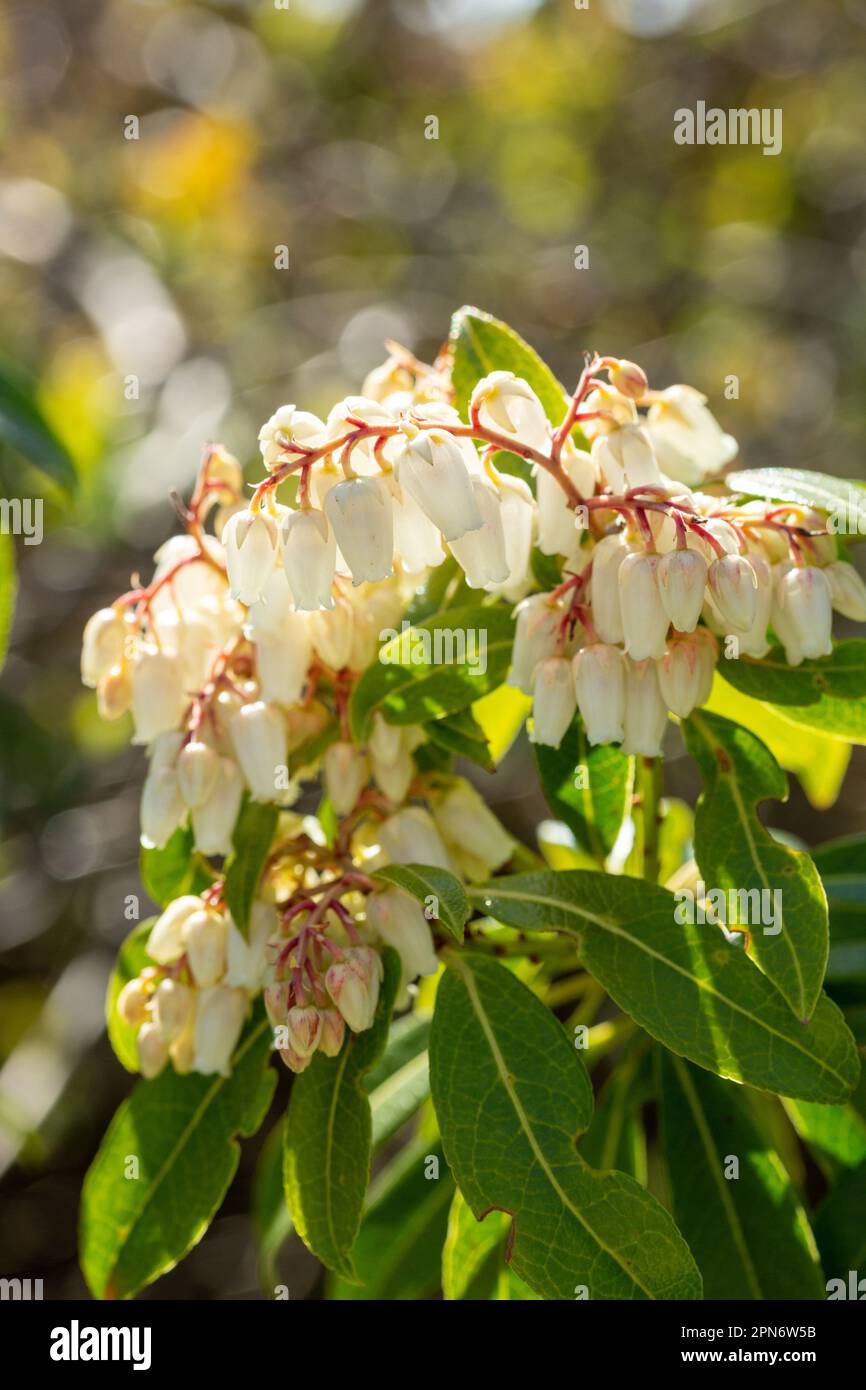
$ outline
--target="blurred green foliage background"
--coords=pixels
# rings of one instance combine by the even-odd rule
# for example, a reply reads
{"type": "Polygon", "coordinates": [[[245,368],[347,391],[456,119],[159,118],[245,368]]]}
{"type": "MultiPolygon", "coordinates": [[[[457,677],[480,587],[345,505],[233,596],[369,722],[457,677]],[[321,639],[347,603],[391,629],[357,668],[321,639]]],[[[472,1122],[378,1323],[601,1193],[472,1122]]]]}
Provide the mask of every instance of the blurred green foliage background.
{"type": "MultiPolygon", "coordinates": [[[[743,465],[776,463],[866,477],[866,340],[866,0],[588,0],[310,0],[176,0],[11,0],[0,17],[0,104],[4,157],[0,189],[0,352],[74,462],[79,484],[71,497],[8,445],[0,457],[3,496],[45,497],[46,537],[41,545],[17,544],[21,593],[0,694],[0,914],[0,1275],[44,1276],[47,1297],[82,1295],[75,1259],[76,1206],[83,1172],[127,1083],[102,1034],[102,991],[137,882],[137,799],[144,755],[127,747],[127,725],[100,725],[93,695],[78,685],[79,636],[88,613],[125,588],[173,526],[167,491],[190,483],[204,440],[220,438],[252,467],[258,425],[284,400],[324,413],[380,360],[385,337],[433,356],[456,306],[473,302],[514,324],[570,383],[585,347],[636,358],[658,386],[685,379],[704,390],[725,428],[741,439],[743,465]],[[784,146],[776,158],[754,147],[676,145],[673,112],[702,100],[709,106],[781,108],[784,146]],[[575,269],[576,247],[587,247],[589,268],[575,269]],[[724,398],[728,377],[739,378],[739,398],[724,398]]],[[[161,1297],[257,1297],[255,1255],[247,1211],[250,1151],[224,1211],[201,1247],[158,1287],[161,1297]]],[[[840,799],[819,828],[799,789],[775,822],[812,840],[857,828],[863,759],[857,753],[840,799]]],[[[489,793],[511,825],[526,832],[540,813],[518,749],[489,793]]],[[[292,1298],[315,1289],[315,1262],[292,1253],[292,1298]]],[[[675,758],[668,775],[671,789],[695,791],[691,768],[675,758]]]]}

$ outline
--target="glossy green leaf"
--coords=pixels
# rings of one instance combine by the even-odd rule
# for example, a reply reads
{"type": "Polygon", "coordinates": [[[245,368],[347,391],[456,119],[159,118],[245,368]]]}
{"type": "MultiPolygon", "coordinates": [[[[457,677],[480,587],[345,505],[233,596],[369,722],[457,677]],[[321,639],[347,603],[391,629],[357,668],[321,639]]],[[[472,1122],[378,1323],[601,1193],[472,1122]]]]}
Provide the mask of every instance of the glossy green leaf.
{"type": "Polygon", "coordinates": [[[483,730],[469,708],[443,718],[432,721],[425,726],[428,738],[449,752],[473,762],[487,771],[494,771],[494,764],[489,745],[483,730]]]}
{"type": "Polygon", "coordinates": [[[786,1112],[797,1133],[812,1151],[818,1163],[827,1172],[835,1172],[838,1167],[856,1167],[866,1160],[866,1071],[864,1071],[850,1098],[843,1104],[827,1105],[791,1100],[784,1101],[786,1112]]]}
{"type": "Polygon", "coordinates": [[[430,913],[428,920],[439,923],[458,943],[463,941],[465,925],[471,913],[470,904],[460,880],[450,872],[436,867],[411,864],[407,865],[388,865],[376,871],[372,876],[378,881],[397,886],[414,898],[430,913]],[[432,897],[436,900],[435,904],[428,902],[432,897]]]}
{"type": "Polygon", "coordinates": [[[340,721],[334,717],[321,732],[308,738],[290,752],[289,759],[289,766],[292,777],[297,777],[306,769],[312,769],[317,765],[331,744],[337,741],[340,735],[340,721]]]}
{"type": "Polygon", "coordinates": [[[765,830],[755,808],[766,799],[787,800],[787,779],[767,748],[749,731],[718,716],[696,711],[682,726],[686,744],[701,769],[705,785],[696,806],[694,838],[695,854],[707,890],[721,890],[726,896],[728,926],[746,926],[749,953],[786,998],[799,1020],[810,1018],[821,992],[828,952],[828,917],[826,897],[820,877],[809,856],[780,843],[765,830]]]}
{"type": "Polygon", "coordinates": [[[181,895],[201,892],[212,882],[213,876],[206,862],[195,850],[192,829],[188,826],[177,828],[162,849],[142,849],[140,857],[140,874],[145,891],[161,908],[181,895]]]}
{"type": "Polygon", "coordinates": [[[858,480],[837,478],[823,473],[791,468],[757,468],[728,473],[725,480],[727,489],[739,492],[744,496],[765,498],[779,502],[795,502],[829,514],[839,513],[842,523],[840,530],[852,539],[866,535],[866,490],[858,480]]]}
{"type": "Polygon", "coordinates": [[[668,1215],[638,1184],[624,1174],[594,1172],[577,1153],[576,1138],[588,1128],[592,1114],[592,1090],[583,1065],[560,1024],[535,995],[500,963],[476,954],[449,952],[447,972],[439,987],[430,1044],[432,1094],[448,1163],[476,1218],[495,1208],[509,1212],[514,1221],[511,1259],[516,1273],[545,1298],[573,1300],[577,1287],[585,1285],[591,1298],[699,1298],[700,1281],[688,1250],[668,1215]]]}
{"type": "Polygon", "coordinates": [[[800,723],[794,735],[790,723],[770,705],[751,697],[736,689],[717,674],[715,678],[710,698],[704,707],[707,711],[723,716],[748,729],[765,744],[781,766],[797,776],[810,803],[818,810],[826,809],[835,803],[851,759],[851,747],[844,739],[836,738],[800,723]]]}
{"type": "Polygon", "coordinates": [[[50,426],[36,402],[32,388],[4,366],[0,371],[0,440],[11,446],[49,478],[68,492],[76,486],[76,471],[70,455],[50,426]]]}
{"type": "Polygon", "coordinates": [[[246,799],[241,809],[233,834],[233,851],[226,864],[223,893],[226,904],[235,923],[242,935],[247,936],[251,909],[260,878],[270,852],[278,817],[276,805],[246,799]]]}
{"type": "Polygon", "coordinates": [[[281,1250],[293,1232],[293,1223],[285,1199],[283,1183],[283,1154],[285,1115],[282,1115],[272,1128],[263,1145],[254,1171],[251,1202],[251,1214],[258,1249],[260,1285],[267,1296],[272,1297],[278,1283],[277,1260],[281,1250]]]}
{"type": "Polygon", "coordinates": [[[788,1096],[827,1103],[844,1100],[857,1082],[861,1065],[852,1038],[836,1005],[823,996],[807,1027],[797,1021],[780,993],[736,945],[729,944],[717,926],[676,923],[674,894],[643,881],[577,870],[516,875],[468,889],[469,899],[498,921],[523,930],[562,930],[575,936],[582,962],[626,1013],[671,1050],[720,1075],[788,1096]]]}
{"type": "Polygon", "coordinates": [[[752,1123],[740,1089],[688,1063],[664,1049],[659,1049],[662,1135],[674,1216],[702,1272],[705,1299],[798,1299],[823,1297],[824,1289],[816,1246],[804,1211],[779,1156],[760,1139],[752,1123]]]}
{"type": "Polygon", "coordinates": [[[137,977],[146,966],[153,964],[146,952],[146,944],[156,918],[150,918],[135,927],[126,938],[119,949],[114,968],[109,979],[106,996],[106,1026],[109,1039],[116,1056],[127,1071],[135,1073],[139,1071],[138,1055],[136,1042],[137,1030],[130,1027],[120,1016],[117,1010],[117,1001],[123,987],[131,980],[137,977]]]}
{"type": "Polygon", "coordinates": [[[598,1096],[592,1123],[580,1142],[580,1153],[593,1168],[606,1169],[614,1168],[629,1174],[646,1186],[647,1156],[646,1136],[640,1111],[643,1101],[649,1098],[650,1061],[647,1050],[648,1040],[640,1034],[637,1041],[618,1058],[612,1072],[598,1096]]]}
{"type": "Polygon", "coordinates": [[[373,715],[378,709],[390,724],[420,724],[463,710],[501,683],[510,664],[514,625],[510,609],[506,605],[478,606],[451,609],[434,615],[383,644],[378,659],[364,672],[353,691],[350,702],[350,720],[353,738],[362,743],[368,736],[373,715]]]}
{"type": "Polygon", "coordinates": [[[773,647],[766,657],[759,660],[744,656],[738,659],[720,663],[719,672],[733,687],[745,694],[768,703],[777,714],[795,726],[805,725],[827,734],[859,744],[866,743],[866,640],[854,638],[836,642],[831,656],[804,661],[797,667],[788,666],[782,647],[773,647]]]}
{"type": "Polygon", "coordinates": [[[350,1252],[359,1229],[369,1177],[372,1142],[371,1108],[363,1079],[383,1054],[400,975],[398,954],[388,948],[383,956],[385,973],[373,1027],[358,1035],[347,1030],[344,1046],[336,1059],[316,1053],[309,1067],[293,1081],[284,1137],[284,1178],[286,1199],[295,1228],[308,1247],[327,1267],[354,1281],[356,1277],[350,1252]]]}
{"type": "Polygon", "coordinates": [[[545,797],[552,812],[572,830],[578,843],[601,863],[610,852],[620,831],[626,812],[633,773],[633,761],[614,745],[590,746],[580,719],[576,717],[558,748],[535,744],[533,748],[545,797]]]}
{"type": "Polygon", "coordinates": [[[96,1298],[128,1298],[172,1268],[203,1236],[225,1196],[240,1158],[236,1135],[250,1136],[260,1127],[272,1099],[277,1074],[267,1065],[273,1035],[261,1008],[246,1029],[235,1052],[230,1076],[177,1075],[169,1066],[156,1080],[138,1082],[129,1099],[119,1107],[84,1181],[80,1223],[81,1263],[89,1288],[96,1298]]]}
{"type": "Polygon", "coordinates": [[[375,1182],[352,1255],[359,1284],[352,1283],[336,1274],[328,1279],[327,1297],[337,1300],[416,1300],[432,1297],[439,1289],[441,1253],[454,1186],[439,1146],[423,1136],[413,1141],[375,1182]],[[430,1159],[437,1159],[438,1177],[430,1159]]]}

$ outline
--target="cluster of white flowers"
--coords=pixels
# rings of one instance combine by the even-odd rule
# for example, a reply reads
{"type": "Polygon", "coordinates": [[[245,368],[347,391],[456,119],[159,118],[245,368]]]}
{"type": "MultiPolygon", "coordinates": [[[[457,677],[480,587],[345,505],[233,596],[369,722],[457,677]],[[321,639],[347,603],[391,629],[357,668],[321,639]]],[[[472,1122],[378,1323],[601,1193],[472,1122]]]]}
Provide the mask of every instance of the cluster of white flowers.
{"type": "Polygon", "coordinates": [[[160,850],[179,827],[189,823],[196,849],[208,859],[228,856],[244,794],[283,809],[247,939],[237,930],[223,903],[219,873],[203,898],[181,898],[161,915],[147,947],[154,964],[123,990],[119,1011],[137,1030],[142,1072],[154,1076],[170,1058],[177,1070],[225,1071],[252,996],[262,989],[286,1064],[301,1071],[317,1050],[333,1056],[346,1032],[370,1027],[379,994],[381,945],[394,945],[403,960],[404,984],[437,968],[431,924],[412,897],[369,878],[383,864],[422,863],[482,882],[511,858],[512,841],[468,783],[418,762],[425,729],[391,725],[377,712],[363,745],[352,740],[347,712],[350,691],[431,571],[451,555],[481,604],[517,605],[511,683],[533,697],[532,740],[558,746],[579,709],[589,739],[647,757],[658,756],[669,713],[682,718],[707,699],[719,655],[765,656],[774,633],[792,666],[830,652],[832,610],[866,621],[866,589],[818,515],[801,506],[737,501],[718,480],[737,451],[698,393],[685,385],[652,392],[640,367],[621,359],[593,357],[553,423],[528,382],[499,370],[476,383],[465,422],[451,403],[448,369],[428,369],[400,350],[324,420],[289,405],[277,410],[258,435],[266,474],[247,503],[239,463],[219,445],[208,448],[184,519],[185,531],[157,551],[154,576],[91,617],[83,636],[82,675],[107,719],[132,712],[134,741],[147,747],[149,764],[141,802],[142,844],[160,850]],[[331,844],[291,811],[304,781],[320,775],[339,828],[331,844]],[[538,593],[533,564],[557,574],[548,592],[538,593]],[[521,461],[527,481],[504,470],[505,455],[521,461]],[[291,505],[276,496],[288,481],[294,486],[291,505]]]}

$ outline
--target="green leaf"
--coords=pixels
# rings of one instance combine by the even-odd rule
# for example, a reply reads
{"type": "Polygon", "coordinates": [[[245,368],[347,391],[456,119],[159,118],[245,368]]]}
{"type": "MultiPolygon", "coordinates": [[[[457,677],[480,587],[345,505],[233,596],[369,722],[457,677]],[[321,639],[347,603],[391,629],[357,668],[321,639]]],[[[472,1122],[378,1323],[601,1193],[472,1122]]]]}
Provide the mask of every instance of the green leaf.
{"type": "Polygon", "coordinates": [[[251,1205],[251,1214],[258,1247],[259,1263],[259,1278],[262,1290],[272,1298],[278,1282],[276,1263],[281,1250],[293,1232],[293,1224],[285,1199],[282,1174],[285,1115],[282,1115],[270,1131],[261,1149],[253,1178],[251,1205]]]}
{"type": "Polygon", "coordinates": [[[786,1299],[823,1298],[824,1289],[817,1251],[805,1214],[781,1160],[757,1135],[739,1088],[692,1066],[665,1050],[659,1049],[663,1146],[669,1176],[673,1214],[702,1272],[705,1299],[786,1299]],[[739,1166],[732,1171],[732,1158],[739,1166]]]}
{"type": "Polygon", "coordinates": [[[388,865],[378,870],[372,875],[376,880],[397,886],[414,898],[426,908],[427,901],[432,895],[437,901],[437,909],[428,920],[437,921],[458,944],[463,941],[465,925],[471,913],[471,908],[463,886],[458,878],[450,872],[439,868],[412,864],[414,865],[388,865]]]}
{"type": "Polygon", "coordinates": [[[718,669],[723,678],[741,692],[769,704],[775,713],[795,726],[805,725],[820,732],[859,744],[866,743],[866,639],[847,639],[836,643],[830,656],[804,661],[797,667],[787,665],[782,647],[773,647],[766,657],[759,660],[745,656],[721,663],[718,669]]]}
{"type": "Polygon", "coordinates": [[[297,776],[305,769],[312,769],[321,759],[332,743],[336,742],[340,734],[339,719],[333,718],[322,731],[304,741],[289,753],[289,764],[292,776],[297,776]]]}
{"type": "Polygon", "coordinates": [[[32,387],[4,365],[0,370],[0,440],[14,448],[53,482],[69,492],[76,486],[76,472],[71,457],[49,425],[34,398],[32,387]]]}
{"type": "Polygon", "coordinates": [[[175,831],[162,849],[142,849],[140,857],[140,874],[145,891],[159,906],[164,907],[179,896],[199,893],[213,881],[213,875],[205,860],[195,851],[192,828],[180,827],[175,831]]]}
{"type": "Polygon", "coordinates": [[[442,1251],[442,1287],[444,1298],[452,1302],[469,1296],[474,1282],[494,1254],[506,1243],[511,1227],[511,1220],[508,1214],[496,1210],[488,1211],[481,1220],[477,1219],[458,1187],[454,1193],[448,1220],[447,1234],[442,1251]]]}
{"type": "Polygon", "coordinates": [[[799,1019],[809,1019],[820,997],[828,953],[828,919],[826,895],[819,875],[809,856],[778,842],[764,828],[755,809],[765,799],[787,800],[787,779],[767,748],[750,732],[729,721],[702,711],[682,723],[686,744],[701,769],[705,785],[696,807],[694,839],[696,860],[708,889],[726,893],[726,925],[748,927],[748,952],[782,993],[799,1019]]]}
{"type": "Polygon", "coordinates": [[[704,707],[707,711],[723,716],[748,729],[765,744],[781,766],[797,776],[810,803],[818,810],[827,809],[835,803],[851,759],[851,747],[844,739],[836,738],[801,724],[792,738],[792,724],[769,705],[737,690],[717,674],[714,680],[711,696],[704,707]]]}
{"type": "Polygon", "coordinates": [[[866,534],[866,491],[858,480],[840,479],[818,472],[785,468],[759,468],[733,472],[726,476],[725,482],[728,489],[749,497],[759,497],[780,502],[795,502],[830,514],[839,512],[844,521],[841,531],[853,539],[866,534]]]}
{"type": "Polygon", "coordinates": [[[233,852],[227,861],[224,884],[224,898],[235,924],[242,935],[246,938],[252,905],[262,872],[269,855],[278,819],[278,810],[275,805],[247,799],[241,809],[233,834],[233,852]]]}
{"type": "Polygon", "coordinates": [[[109,980],[106,996],[106,1026],[109,1039],[116,1056],[127,1071],[134,1073],[139,1072],[139,1065],[136,1039],[138,1030],[129,1026],[120,1016],[117,1010],[117,1000],[124,986],[132,979],[136,978],[146,966],[153,964],[146,952],[146,944],[156,919],[152,917],[136,926],[125,939],[118,952],[114,968],[109,980]]]}
{"type": "Polygon", "coordinates": [[[449,953],[448,968],[438,990],[431,1040],[431,1081],[433,1098],[448,1163],[468,1204],[478,1219],[493,1207],[510,1213],[513,1220],[512,1268],[537,1292],[551,1299],[574,1299],[576,1286],[586,1285],[591,1298],[699,1298],[700,1281],[688,1250],[670,1218],[649,1194],[625,1174],[590,1170],[575,1148],[576,1137],[588,1128],[592,1114],[592,1090],[585,1071],[561,1024],[529,989],[499,963],[472,953],[449,953]]]}
{"type": "Polygon", "coordinates": [[[5,533],[0,533],[0,670],[6,659],[10,632],[15,609],[17,594],[17,581],[14,544],[10,536],[5,533]]]}
{"type": "Polygon", "coordinates": [[[336,1274],[328,1277],[327,1298],[337,1300],[418,1300],[432,1297],[439,1289],[441,1253],[454,1186],[449,1170],[444,1166],[439,1145],[422,1135],[403,1151],[371,1188],[370,1199],[352,1254],[361,1288],[336,1274]],[[437,1177],[427,1175],[432,1169],[428,1159],[435,1158],[443,1169],[437,1177]]]}
{"type": "Polygon", "coordinates": [[[571,829],[578,843],[602,864],[614,845],[624,820],[633,774],[633,761],[614,745],[590,746],[578,716],[568,730],[558,748],[541,745],[533,745],[544,794],[551,811],[571,829]],[[585,786],[577,785],[578,778],[585,786]]]}
{"type": "Polygon", "coordinates": [[[675,897],[665,889],[640,880],[575,870],[516,875],[467,889],[470,900],[501,923],[524,930],[563,931],[575,936],[582,963],[626,1013],[673,1051],[717,1074],[786,1096],[829,1103],[844,1100],[857,1082],[860,1066],[854,1042],[836,1005],[823,996],[808,1026],[795,1019],[782,996],[736,945],[729,944],[716,926],[675,922],[675,897]]]}
{"type": "Polygon", "coordinates": [[[580,1151],[585,1160],[595,1168],[606,1169],[614,1168],[627,1173],[646,1186],[647,1166],[646,1137],[639,1110],[644,1100],[649,1099],[647,1077],[650,1070],[647,1053],[648,1039],[640,1033],[637,1040],[620,1058],[597,1098],[595,1113],[589,1129],[580,1144],[580,1151]]]}
{"type": "Polygon", "coordinates": [[[474,387],[481,378],[496,370],[509,371],[524,379],[536,393],[551,424],[556,425],[563,420],[567,407],[567,393],[537,353],[509,326],[477,308],[465,305],[453,316],[449,341],[453,353],[452,382],[455,392],[454,405],[468,420],[468,403],[474,387]]]}
{"type": "Polygon", "coordinates": [[[431,617],[384,643],[377,660],[365,671],[352,692],[349,711],[353,739],[362,743],[367,740],[374,712],[380,710],[388,722],[399,725],[422,724],[465,708],[500,684],[510,664],[514,625],[510,610],[505,605],[478,606],[450,609],[431,617]]]}
{"type": "Polygon", "coordinates": [[[552,591],[562,582],[562,562],[560,557],[547,555],[534,546],[530,555],[530,563],[533,576],[540,590],[545,591],[552,591]]]}
{"type": "Polygon", "coordinates": [[[268,1109],[276,1081],[275,1071],[267,1066],[272,1033],[262,1009],[257,1009],[234,1054],[231,1076],[178,1075],[169,1067],[155,1080],[139,1081],[112,1121],[83,1185],[80,1227],[81,1264],[89,1289],[96,1298],[128,1298],[172,1268],[203,1236],[227,1192],[240,1157],[235,1135],[250,1136],[259,1128],[268,1109]],[[137,1159],[138,1176],[130,1176],[130,1158],[137,1159]]]}
{"type": "Polygon", "coordinates": [[[283,1168],[286,1199],[296,1230],[310,1250],[329,1268],[354,1281],[356,1277],[350,1252],[359,1229],[368,1182],[372,1147],[371,1109],[364,1083],[365,1074],[376,1064],[384,1050],[400,976],[400,963],[396,953],[388,948],[383,957],[385,973],[374,1025],[361,1034],[348,1032],[342,1050],[336,1059],[317,1053],[308,1068],[294,1079],[286,1122],[283,1168]]]}
{"type": "Polygon", "coordinates": [[[494,771],[494,764],[489,745],[484,733],[471,711],[467,708],[444,718],[432,721],[425,726],[428,738],[449,752],[474,762],[487,771],[494,771]]]}
{"type": "MultiPolygon", "coordinates": [[[[854,1271],[858,1282],[866,1259],[866,1162],[857,1167],[844,1172],[820,1208],[815,1225],[815,1233],[828,1279],[843,1279],[848,1297],[849,1272],[854,1271]]],[[[858,1288],[858,1295],[861,1300],[864,1295],[858,1288]]]]}

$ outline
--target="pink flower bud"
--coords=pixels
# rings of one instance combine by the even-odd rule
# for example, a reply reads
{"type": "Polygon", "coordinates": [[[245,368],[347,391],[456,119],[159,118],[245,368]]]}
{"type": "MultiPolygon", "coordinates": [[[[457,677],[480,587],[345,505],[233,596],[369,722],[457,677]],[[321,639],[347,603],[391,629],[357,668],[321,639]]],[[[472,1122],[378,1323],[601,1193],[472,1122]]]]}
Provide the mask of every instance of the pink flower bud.
{"type": "Polygon", "coordinates": [[[621,358],[609,371],[609,378],[612,386],[628,398],[638,401],[644,396],[648,388],[647,376],[639,365],[621,358]]]}
{"type": "Polygon", "coordinates": [[[328,1057],[336,1057],[341,1051],[345,1035],[345,1021],[341,1013],[336,1008],[329,1008],[321,1011],[322,1026],[318,1049],[328,1057]]]}
{"type": "Polygon", "coordinates": [[[327,990],[349,1027],[356,1032],[364,1031],[372,1025],[378,1000],[381,971],[381,960],[377,953],[368,947],[357,947],[346,950],[342,959],[331,966],[327,972],[325,980],[327,990]]]}
{"type": "Polygon", "coordinates": [[[297,1055],[303,1057],[312,1056],[319,1044],[322,1026],[322,1020],[318,1009],[313,1006],[294,1005],[288,1012],[286,1024],[290,1048],[297,1055]]]}
{"type": "Polygon", "coordinates": [[[279,1049],[279,1055],[284,1064],[295,1074],[300,1074],[307,1068],[312,1060],[313,1053],[305,1055],[300,1054],[294,1051],[290,1046],[279,1049]]]}

